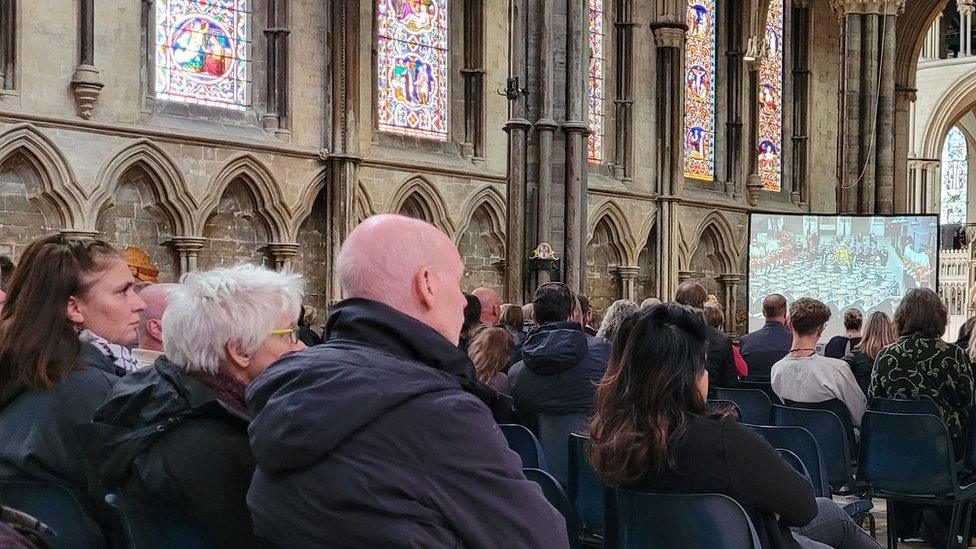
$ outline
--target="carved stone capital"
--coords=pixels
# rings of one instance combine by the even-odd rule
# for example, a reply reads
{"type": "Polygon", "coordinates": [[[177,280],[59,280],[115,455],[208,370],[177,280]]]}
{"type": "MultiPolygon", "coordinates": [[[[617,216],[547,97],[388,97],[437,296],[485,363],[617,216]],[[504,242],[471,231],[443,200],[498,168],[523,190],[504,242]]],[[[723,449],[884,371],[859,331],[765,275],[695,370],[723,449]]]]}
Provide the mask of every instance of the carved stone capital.
{"type": "Polygon", "coordinates": [[[852,14],[900,15],[905,10],[906,0],[831,0],[831,7],[838,16],[843,17],[852,14]]]}
{"type": "Polygon", "coordinates": [[[679,270],[677,274],[678,276],[678,282],[681,283],[691,279],[694,274],[694,271],[684,270],[679,270]]]}
{"type": "Polygon", "coordinates": [[[653,29],[655,44],[657,47],[680,48],[683,46],[686,36],[685,30],[677,27],[659,27],[653,29]]]}
{"type": "Polygon", "coordinates": [[[719,278],[724,285],[729,286],[737,285],[743,283],[743,275],[736,273],[724,273],[719,276],[719,278]]]}
{"type": "Polygon", "coordinates": [[[280,242],[276,243],[269,243],[268,247],[268,251],[275,262],[277,268],[283,268],[290,265],[293,258],[297,255],[301,248],[301,245],[297,243],[287,243],[280,242]]]}
{"type": "Polygon", "coordinates": [[[763,188],[760,176],[756,173],[748,175],[747,181],[748,201],[751,206],[756,206],[758,203],[759,194],[763,188]]]}
{"type": "Polygon", "coordinates": [[[93,109],[104,86],[100,79],[98,70],[93,65],[79,65],[74,72],[70,85],[76,104],[79,116],[85,119],[90,119],[93,109]]]}
{"type": "Polygon", "coordinates": [[[98,238],[98,230],[77,228],[66,228],[59,231],[66,238],[77,240],[92,240],[98,238]]]}
{"type": "Polygon", "coordinates": [[[638,266],[620,266],[615,270],[622,281],[628,281],[636,279],[640,269],[638,266]]]}
{"type": "Polygon", "coordinates": [[[189,256],[195,256],[202,250],[207,239],[202,237],[186,236],[175,236],[170,239],[171,245],[179,254],[189,256]]]}
{"type": "Polygon", "coordinates": [[[908,104],[913,103],[917,101],[917,89],[899,86],[896,86],[895,92],[896,108],[900,105],[907,108],[908,104]]]}
{"type": "Polygon", "coordinates": [[[959,0],[957,3],[957,7],[960,14],[963,15],[972,14],[976,9],[976,4],[971,0],[959,0]]]}

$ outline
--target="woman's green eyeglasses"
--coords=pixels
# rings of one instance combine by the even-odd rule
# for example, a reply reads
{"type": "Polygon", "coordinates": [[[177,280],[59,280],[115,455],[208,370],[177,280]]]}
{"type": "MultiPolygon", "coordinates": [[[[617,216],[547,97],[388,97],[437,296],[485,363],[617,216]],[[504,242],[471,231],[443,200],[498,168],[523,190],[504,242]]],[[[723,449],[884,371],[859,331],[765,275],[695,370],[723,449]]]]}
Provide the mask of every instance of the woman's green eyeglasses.
{"type": "Polygon", "coordinates": [[[294,327],[290,328],[272,330],[269,335],[280,335],[289,334],[289,338],[292,344],[297,344],[299,341],[299,335],[300,327],[294,327]]]}

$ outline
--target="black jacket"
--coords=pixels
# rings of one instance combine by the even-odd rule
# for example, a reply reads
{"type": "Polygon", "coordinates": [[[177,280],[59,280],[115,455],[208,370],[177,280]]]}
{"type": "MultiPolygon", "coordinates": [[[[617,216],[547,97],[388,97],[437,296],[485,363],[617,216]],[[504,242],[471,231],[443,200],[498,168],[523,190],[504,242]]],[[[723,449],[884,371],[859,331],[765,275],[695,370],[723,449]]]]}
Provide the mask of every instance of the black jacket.
{"type": "Polygon", "coordinates": [[[84,456],[82,442],[77,429],[91,421],[96,409],[105,399],[123,372],[93,345],[81,342],[79,361],[83,367],[70,373],[52,388],[47,390],[28,390],[22,387],[9,389],[0,396],[0,478],[23,477],[65,484],[76,494],[92,521],[89,525],[89,537],[96,546],[101,545],[103,536],[99,523],[104,527],[110,526],[110,512],[104,502],[104,490],[92,465],[84,456]]]}
{"type": "Polygon", "coordinates": [[[107,490],[120,491],[126,504],[150,514],[169,514],[191,521],[208,534],[220,547],[255,547],[267,544],[254,535],[245,499],[254,467],[247,436],[248,418],[220,400],[219,394],[162,357],[150,368],[131,373],[119,381],[106,401],[95,414],[92,424],[86,428],[89,451],[107,490]]]}
{"type": "Polygon", "coordinates": [[[523,477],[519,457],[510,451],[484,400],[495,398],[476,385],[473,365],[462,351],[424,324],[376,301],[349,298],[332,309],[323,345],[287,356],[267,369],[247,387],[247,403],[254,416],[249,431],[257,467],[247,498],[257,533],[284,547],[502,547],[516,544],[528,547],[567,547],[564,519],[548,504],[538,486],[523,477]]]}
{"type": "Polygon", "coordinates": [[[590,411],[593,406],[596,382],[603,377],[612,346],[605,340],[586,335],[578,322],[554,322],[537,327],[530,332],[522,348],[522,360],[509,370],[509,385],[511,394],[519,411],[531,413],[544,412],[569,412],[590,411]]]}
{"type": "Polygon", "coordinates": [[[792,345],[792,334],[782,323],[775,321],[767,321],[760,330],[742,336],[739,347],[740,353],[747,364],[749,375],[770,376],[772,366],[787,355],[792,345]]]}
{"type": "Polygon", "coordinates": [[[641,480],[628,488],[645,491],[680,493],[720,493],[731,497],[740,503],[751,517],[762,540],[763,548],[799,547],[787,528],[807,525],[817,514],[817,505],[810,482],[786,463],[765,440],[751,429],[729,419],[712,419],[698,416],[690,421],[685,434],[675,447],[673,453],[677,471],[667,468],[660,474],[649,473],[641,480]],[[778,523],[772,513],[778,513],[781,517],[778,523]]]}
{"type": "Polygon", "coordinates": [[[872,371],[874,366],[874,360],[869,357],[864,353],[858,350],[855,350],[843,357],[843,360],[848,363],[862,392],[867,396],[870,383],[872,371]]]}
{"type": "Polygon", "coordinates": [[[736,388],[738,379],[737,372],[735,366],[731,338],[723,332],[710,326],[706,326],[707,332],[706,336],[708,345],[708,350],[706,354],[706,366],[709,376],[709,391],[716,387],[727,388],[736,388]]]}

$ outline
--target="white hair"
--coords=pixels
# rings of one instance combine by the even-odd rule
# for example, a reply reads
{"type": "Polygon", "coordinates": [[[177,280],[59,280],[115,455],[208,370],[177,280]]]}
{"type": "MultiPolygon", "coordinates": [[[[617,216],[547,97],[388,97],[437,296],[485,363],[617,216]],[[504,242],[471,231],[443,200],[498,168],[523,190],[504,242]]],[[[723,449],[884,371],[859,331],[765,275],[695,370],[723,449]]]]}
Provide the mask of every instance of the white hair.
{"type": "Polygon", "coordinates": [[[633,301],[625,299],[614,301],[607,309],[604,318],[598,331],[596,336],[612,341],[619,327],[628,316],[640,310],[640,307],[633,301]]]}
{"type": "Polygon", "coordinates": [[[181,287],[169,295],[168,305],[162,319],[164,352],[167,358],[187,371],[201,371],[216,375],[221,360],[226,359],[226,344],[240,344],[243,353],[252,354],[266,341],[282,313],[291,319],[298,320],[304,291],[304,281],[301,275],[288,272],[279,272],[250,264],[241,264],[230,268],[218,268],[208,271],[188,273],[181,278],[181,287]]]}

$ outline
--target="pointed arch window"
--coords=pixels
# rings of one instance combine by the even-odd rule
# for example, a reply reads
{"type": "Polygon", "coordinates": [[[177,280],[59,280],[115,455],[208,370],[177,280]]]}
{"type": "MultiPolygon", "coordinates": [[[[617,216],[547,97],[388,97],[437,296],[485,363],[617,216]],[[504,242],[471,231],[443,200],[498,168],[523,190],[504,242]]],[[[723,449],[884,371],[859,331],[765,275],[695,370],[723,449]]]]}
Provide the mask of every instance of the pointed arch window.
{"type": "Polygon", "coordinates": [[[377,26],[377,106],[378,128],[381,132],[447,142],[449,136],[449,67],[448,0],[376,0],[377,26]]]}
{"type": "Polygon", "coordinates": [[[941,201],[940,218],[942,224],[959,224],[966,223],[968,179],[968,147],[966,139],[962,131],[954,125],[947,134],[944,144],[941,159],[941,201]]]}
{"type": "Polygon", "coordinates": [[[684,176],[691,178],[712,181],[715,175],[715,126],[716,94],[715,90],[716,70],[716,0],[689,0],[687,8],[687,34],[685,58],[684,150],[684,176]]]}
{"type": "Polygon", "coordinates": [[[780,191],[782,187],[783,150],[783,94],[784,60],[783,38],[784,28],[784,0],[770,0],[766,25],[764,46],[760,62],[758,80],[758,170],[764,190],[780,191]]]}
{"type": "Polygon", "coordinates": [[[589,162],[599,163],[604,161],[605,118],[604,113],[605,87],[604,17],[603,0],[588,0],[588,42],[589,54],[587,96],[588,114],[588,121],[590,132],[587,144],[587,158],[589,162]]]}

